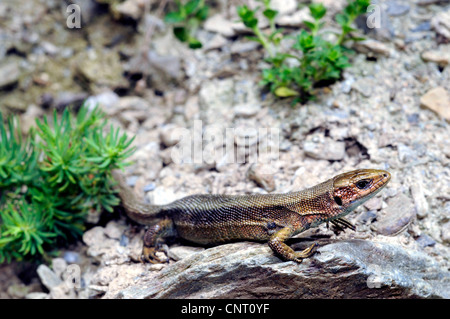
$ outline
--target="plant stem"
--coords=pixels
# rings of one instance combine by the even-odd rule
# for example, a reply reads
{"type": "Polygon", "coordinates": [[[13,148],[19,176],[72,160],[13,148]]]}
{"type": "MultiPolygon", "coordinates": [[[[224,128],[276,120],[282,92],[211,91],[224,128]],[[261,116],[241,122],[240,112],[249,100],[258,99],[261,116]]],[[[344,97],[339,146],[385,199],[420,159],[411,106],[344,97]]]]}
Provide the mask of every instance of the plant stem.
{"type": "Polygon", "coordinates": [[[270,57],[273,58],[274,56],[273,49],[269,42],[267,40],[265,36],[258,27],[259,26],[255,26],[253,29],[253,31],[260,41],[263,46],[267,51],[268,52],[270,57]]]}

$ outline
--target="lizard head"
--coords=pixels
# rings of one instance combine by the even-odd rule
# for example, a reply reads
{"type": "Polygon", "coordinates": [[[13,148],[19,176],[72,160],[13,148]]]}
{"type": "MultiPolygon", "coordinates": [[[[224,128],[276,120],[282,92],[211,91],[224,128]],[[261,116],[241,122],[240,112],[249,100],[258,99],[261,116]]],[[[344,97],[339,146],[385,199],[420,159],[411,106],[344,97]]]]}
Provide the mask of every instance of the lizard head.
{"type": "Polygon", "coordinates": [[[336,176],[333,180],[333,198],[337,205],[339,206],[347,213],[351,211],[355,208],[374,196],[376,194],[388,183],[391,177],[390,173],[384,170],[368,169],[361,169],[359,170],[351,171],[336,176]]]}

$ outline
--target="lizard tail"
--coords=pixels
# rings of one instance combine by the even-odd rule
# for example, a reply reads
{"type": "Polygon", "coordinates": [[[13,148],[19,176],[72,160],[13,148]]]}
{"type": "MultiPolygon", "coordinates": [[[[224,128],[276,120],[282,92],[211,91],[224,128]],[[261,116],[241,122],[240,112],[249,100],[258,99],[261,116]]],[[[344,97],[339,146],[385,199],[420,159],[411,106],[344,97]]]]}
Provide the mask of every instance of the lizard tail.
{"type": "Polygon", "coordinates": [[[112,173],[113,178],[118,182],[117,188],[119,196],[122,202],[122,206],[123,206],[128,216],[133,220],[141,224],[146,225],[154,224],[154,220],[157,216],[162,210],[162,206],[148,204],[144,202],[136,196],[135,192],[127,185],[124,176],[117,170],[113,170],[112,173]]]}

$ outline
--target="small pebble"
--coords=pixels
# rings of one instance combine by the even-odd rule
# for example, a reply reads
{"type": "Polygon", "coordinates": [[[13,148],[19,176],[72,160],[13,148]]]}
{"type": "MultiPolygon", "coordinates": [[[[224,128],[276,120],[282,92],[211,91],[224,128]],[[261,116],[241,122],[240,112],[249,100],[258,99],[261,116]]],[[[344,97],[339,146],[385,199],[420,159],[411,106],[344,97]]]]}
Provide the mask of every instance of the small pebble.
{"type": "Polygon", "coordinates": [[[149,192],[154,190],[156,188],[156,184],[154,183],[148,183],[150,184],[146,184],[143,188],[144,193],[145,192],[149,192]]]}
{"type": "Polygon", "coordinates": [[[434,246],[436,243],[436,241],[432,238],[429,236],[425,234],[421,234],[416,240],[416,241],[422,248],[430,246],[434,246]]]}
{"type": "Polygon", "coordinates": [[[80,256],[78,252],[66,251],[63,255],[64,260],[69,264],[76,264],[80,263],[80,256]]]}

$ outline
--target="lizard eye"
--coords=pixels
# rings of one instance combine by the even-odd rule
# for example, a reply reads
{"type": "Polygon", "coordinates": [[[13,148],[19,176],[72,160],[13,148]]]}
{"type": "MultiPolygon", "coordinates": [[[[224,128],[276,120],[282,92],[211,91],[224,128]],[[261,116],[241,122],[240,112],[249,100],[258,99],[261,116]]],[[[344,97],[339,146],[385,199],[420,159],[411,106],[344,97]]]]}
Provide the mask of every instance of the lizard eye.
{"type": "Polygon", "coordinates": [[[371,184],[371,180],[361,180],[356,183],[356,187],[360,189],[364,189],[368,187],[371,184]]]}

